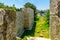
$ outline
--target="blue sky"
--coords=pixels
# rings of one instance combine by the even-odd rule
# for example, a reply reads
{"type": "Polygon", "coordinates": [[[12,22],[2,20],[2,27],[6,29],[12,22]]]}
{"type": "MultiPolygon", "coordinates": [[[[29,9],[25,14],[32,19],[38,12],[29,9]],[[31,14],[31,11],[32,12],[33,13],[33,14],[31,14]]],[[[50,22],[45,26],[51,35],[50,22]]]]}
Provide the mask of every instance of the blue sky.
{"type": "Polygon", "coordinates": [[[45,10],[50,8],[50,0],[0,0],[0,2],[5,4],[6,5],[12,6],[14,3],[17,8],[21,8],[25,6],[23,5],[28,2],[29,2],[33,4],[37,7],[37,9],[42,10],[46,9],[45,10]]]}

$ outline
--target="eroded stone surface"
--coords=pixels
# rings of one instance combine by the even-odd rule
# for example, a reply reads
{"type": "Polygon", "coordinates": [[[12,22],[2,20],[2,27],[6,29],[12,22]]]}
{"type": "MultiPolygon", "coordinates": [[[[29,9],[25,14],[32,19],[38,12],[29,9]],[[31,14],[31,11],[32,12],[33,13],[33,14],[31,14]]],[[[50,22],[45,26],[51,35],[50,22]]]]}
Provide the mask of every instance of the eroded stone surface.
{"type": "Polygon", "coordinates": [[[16,14],[16,30],[17,28],[16,32],[17,30],[17,35],[18,37],[21,36],[24,30],[24,15],[21,11],[17,11],[16,14]]]}
{"type": "Polygon", "coordinates": [[[0,35],[0,40],[4,40],[3,34],[1,32],[0,35]]]}
{"type": "Polygon", "coordinates": [[[50,30],[51,34],[51,40],[60,40],[60,0],[51,0],[50,3],[50,22],[51,32],[50,30]]]}
{"type": "Polygon", "coordinates": [[[50,16],[50,20],[51,32],[50,30],[51,34],[51,38],[54,40],[55,40],[56,36],[58,40],[59,30],[59,25],[58,27],[59,20],[58,16],[50,16]],[[53,37],[53,35],[54,35],[54,36],[53,37]]]}
{"type": "Polygon", "coordinates": [[[16,40],[16,28],[15,24],[16,16],[16,12],[14,10],[6,9],[0,9],[0,40],[16,40]]]}
{"type": "Polygon", "coordinates": [[[6,31],[5,29],[6,33],[5,31],[6,35],[6,40],[16,40],[16,27],[15,23],[16,19],[16,12],[12,10],[5,10],[6,12],[5,20],[7,24],[6,25],[6,31]]]}
{"type": "Polygon", "coordinates": [[[31,30],[32,26],[33,26],[34,18],[34,10],[30,8],[23,8],[22,11],[24,15],[24,28],[29,29],[27,30],[31,30]]]}

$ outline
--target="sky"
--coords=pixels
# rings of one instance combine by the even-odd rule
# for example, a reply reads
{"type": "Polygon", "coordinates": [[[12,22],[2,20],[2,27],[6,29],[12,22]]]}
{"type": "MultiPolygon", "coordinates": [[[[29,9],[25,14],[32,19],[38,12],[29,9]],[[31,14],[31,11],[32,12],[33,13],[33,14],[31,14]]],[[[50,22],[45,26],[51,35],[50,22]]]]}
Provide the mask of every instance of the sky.
{"type": "Polygon", "coordinates": [[[11,5],[15,4],[15,7],[20,8],[24,7],[24,4],[28,2],[29,2],[33,4],[37,7],[37,9],[41,10],[45,10],[50,8],[50,0],[0,0],[0,3],[4,3],[4,5],[6,5],[13,6],[11,5]]]}

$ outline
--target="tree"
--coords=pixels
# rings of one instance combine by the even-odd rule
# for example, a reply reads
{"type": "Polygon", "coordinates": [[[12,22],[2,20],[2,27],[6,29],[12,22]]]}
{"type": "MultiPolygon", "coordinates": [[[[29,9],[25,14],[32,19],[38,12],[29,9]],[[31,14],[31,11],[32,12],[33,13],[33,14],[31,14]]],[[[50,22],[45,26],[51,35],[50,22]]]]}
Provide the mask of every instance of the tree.
{"type": "Polygon", "coordinates": [[[4,4],[2,3],[0,3],[0,8],[4,8],[4,4]]]}
{"type": "Polygon", "coordinates": [[[48,8],[46,15],[45,16],[48,22],[45,23],[49,24],[50,18],[50,10],[48,8]]]}
{"type": "Polygon", "coordinates": [[[16,11],[20,11],[20,9],[18,8],[16,8],[16,11]]]}
{"type": "Polygon", "coordinates": [[[29,2],[27,2],[24,6],[27,8],[28,7],[32,8],[34,10],[34,14],[36,10],[36,6],[29,2]]]}

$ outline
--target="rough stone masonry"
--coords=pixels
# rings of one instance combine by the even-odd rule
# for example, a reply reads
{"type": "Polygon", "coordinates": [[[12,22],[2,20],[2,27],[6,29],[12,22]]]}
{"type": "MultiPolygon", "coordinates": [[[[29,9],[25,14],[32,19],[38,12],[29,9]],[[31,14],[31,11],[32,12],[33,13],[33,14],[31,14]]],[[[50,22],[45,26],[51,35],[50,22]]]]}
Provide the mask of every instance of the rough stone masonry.
{"type": "Polygon", "coordinates": [[[23,14],[24,18],[24,28],[27,30],[31,30],[34,22],[34,10],[30,8],[24,8],[23,7],[22,12],[24,15],[23,14]]]}
{"type": "Polygon", "coordinates": [[[50,22],[51,32],[50,30],[51,36],[51,40],[60,40],[60,0],[50,0],[50,22]]]}
{"type": "Polygon", "coordinates": [[[16,29],[15,22],[16,16],[16,12],[13,10],[7,9],[9,10],[5,9],[0,9],[0,40],[16,40],[16,29]]]}
{"type": "Polygon", "coordinates": [[[23,34],[24,30],[24,17],[22,12],[21,11],[17,11],[16,14],[16,27],[17,31],[16,29],[17,33],[18,38],[19,37],[23,34]]]}
{"type": "Polygon", "coordinates": [[[31,30],[34,22],[34,10],[30,8],[22,8],[22,10],[21,11],[17,11],[16,14],[16,25],[17,33],[17,37],[19,37],[23,34],[25,30],[31,30]]]}

